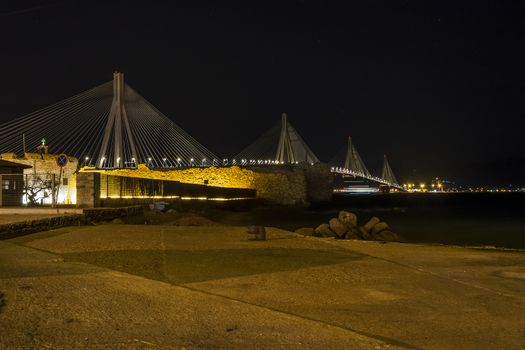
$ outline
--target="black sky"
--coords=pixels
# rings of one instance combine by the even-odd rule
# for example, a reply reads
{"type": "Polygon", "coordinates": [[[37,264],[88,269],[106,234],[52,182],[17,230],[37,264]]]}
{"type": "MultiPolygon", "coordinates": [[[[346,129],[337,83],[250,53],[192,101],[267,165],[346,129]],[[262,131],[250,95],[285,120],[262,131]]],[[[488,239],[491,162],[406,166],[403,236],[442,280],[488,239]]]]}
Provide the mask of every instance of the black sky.
{"type": "Polygon", "coordinates": [[[383,153],[387,154],[394,170],[402,180],[407,181],[436,176],[477,183],[504,183],[525,184],[525,157],[523,147],[525,75],[524,22],[525,9],[523,2],[401,1],[302,1],[258,2],[152,1],[18,1],[0,6],[1,52],[0,121],[7,121],[110,80],[114,69],[123,71],[129,84],[179,125],[216,154],[227,157],[234,155],[279,120],[281,112],[287,112],[291,121],[321,160],[329,160],[344,144],[347,136],[351,135],[366,164],[374,171],[379,171],[383,153]]]}

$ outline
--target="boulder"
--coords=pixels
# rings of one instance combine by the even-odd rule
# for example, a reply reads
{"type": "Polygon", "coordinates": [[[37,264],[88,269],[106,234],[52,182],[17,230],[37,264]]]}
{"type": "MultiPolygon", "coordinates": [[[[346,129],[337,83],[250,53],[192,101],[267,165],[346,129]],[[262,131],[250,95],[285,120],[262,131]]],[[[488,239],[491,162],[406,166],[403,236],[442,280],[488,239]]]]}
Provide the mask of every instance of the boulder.
{"type": "Polygon", "coordinates": [[[347,231],[348,231],[348,227],[344,224],[338,219],[337,218],[333,218],[329,220],[329,226],[330,228],[339,238],[343,238],[347,231]]]}
{"type": "Polygon", "coordinates": [[[380,219],[376,217],[372,217],[363,227],[367,232],[371,232],[372,228],[381,221],[380,220],[380,219]]]}
{"type": "Polygon", "coordinates": [[[373,227],[371,231],[371,234],[374,235],[381,232],[385,230],[388,230],[389,228],[388,224],[385,222],[380,222],[373,226],[373,227]]]}
{"type": "Polygon", "coordinates": [[[374,239],[380,241],[391,242],[395,241],[399,241],[399,238],[397,234],[389,230],[384,230],[380,232],[379,232],[374,235],[374,239]]]}
{"type": "Polygon", "coordinates": [[[315,229],[314,234],[315,232],[314,236],[321,237],[335,237],[335,233],[331,230],[329,225],[327,224],[321,224],[315,229]]]}
{"type": "Polygon", "coordinates": [[[357,216],[353,213],[345,211],[340,211],[338,217],[339,221],[346,225],[348,228],[352,228],[357,227],[357,216]]]}
{"type": "Polygon", "coordinates": [[[370,234],[363,226],[357,228],[358,236],[362,239],[366,240],[370,240],[371,239],[371,235],[370,234]]]}
{"type": "Polygon", "coordinates": [[[345,239],[352,240],[357,240],[361,238],[359,232],[360,231],[356,228],[353,228],[348,231],[345,236],[345,239]]]}
{"type": "Polygon", "coordinates": [[[299,228],[295,230],[295,233],[300,234],[306,236],[314,236],[315,230],[312,228],[299,228]]]}

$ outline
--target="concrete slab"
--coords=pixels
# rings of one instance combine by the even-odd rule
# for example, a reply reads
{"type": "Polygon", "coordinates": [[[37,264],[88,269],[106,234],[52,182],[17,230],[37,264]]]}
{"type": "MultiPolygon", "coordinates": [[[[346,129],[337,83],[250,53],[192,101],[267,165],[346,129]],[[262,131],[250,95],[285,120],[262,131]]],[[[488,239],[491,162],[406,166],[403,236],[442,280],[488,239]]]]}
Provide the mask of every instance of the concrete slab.
{"type": "MultiPolygon", "coordinates": [[[[8,241],[20,249],[46,255],[41,259],[62,259],[69,272],[64,276],[57,274],[51,263],[41,264],[42,271],[55,271],[48,274],[33,271],[31,276],[4,267],[15,261],[30,261],[22,257],[28,254],[0,253],[1,258],[8,257],[0,266],[5,272],[0,275],[0,288],[10,299],[21,294],[15,287],[29,278],[42,285],[42,290],[60,294],[56,314],[30,308],[30,300],[42,298],[38,292],[19,303],[14,303],[9,319],[15,329],[31,326],[42,330],[43,339],[52,331],[31,318],[56,320],[59,309],[88,315],[83,322],[95,332],[105,332],[92,323],[101,318],[93,309],[101,305],[110,310],[121,331],[126,327],[127,335],[136,332],[142,336],[135,339],[162,345],[187,344],[192,346],[225,347],[343,348],[387,346],[393,347],[438,349],[449,348],[495,348],[520,349],[525,343],[525,320],[522,316],[525,306],[525,254],[518,252],[472,249],[453,247],[335,240],[304,237],[277,229],[268,229],[269,241],[250,241],[244,227],[191,227],[116,225],[102,225],[93,227],[68,228],[21,237],[8,241]],[[205,341],[199,336],[206,330],[186,319],[174,319],[175,306],[168,306],[165,314],[159,305],[173,302],[168,295],[191,301],[190,291],[204,297],[198,301],[210,307],[182,304],[193,316],[192,320],[202,322],[201,315],[216,309],[225,311],[211,314],[206,320],[211,327],[205,341]],[[246,313],[246,322],[266,322],[264,327],[253,326],[233,342],[224,338],[217,324],[231,323],[231,308],[220,303],[237,302],[246,313]],[[131,319],[148,329],[155,318],[176,328],[180,322],[189,322],[195,331],[175,340],[154,331],[151,339],[131,326],[131,319]],[[276,344],[275,334],[265,331],[271,325],[278,328],[295,340],[276,344]],[[280,323],[279,314],[317,326],[280,323]],[[68,302],[67,292],[61,293],[54,284],[59,284],[76,296],[68,302]],[[346,332],[341,338],[331,335],[334,328],[346,332]],[[91,270],[79,274],[75,269],[82,265],[91,270]],[[260,342],[251,342],[257,332],[263,334],[260,342]],[[149,305],[157,305],[152,309],[158,316],[149,314],[149,305]],[[86,301],[92,293],[95,297],[93,303],[86,301]],[[142,291],[137,298],[133,288],[142,291]],[[83,295],[77,295],[76,289],[84,290],[83,295]],[[136,314],[130,317],[127,308],[136,314]],[[258,317],[249,318],[252,311],[258,317]],[[17,310],[26,316],[15,315],[17,310]],[[123,291],[124,298],[116,298],[123,291]],[[349,345],[344,340],[357,342],[349,345]]],[[[131,346],[130,340],[117,337],[119,346],[131,346]]],[[[72,333],[77,342],[82,336],[78,330],[72,333]]],[[[112,337],[103,335],[99,338],[109,342],[112,337]]],[[[52,325],[63,330],[70,326],[52,325]]]]}
{"type": "Polygon", "coordinates": [[[378,349],[387,346],[383,342],[360,335],[342,328],[242,302],[119,272],[101,269],[85,264],[64,262],[59,256],[0,241],[0,328],[2,332],[0,339],[0,348],[50,348],[57,349],[86,348],[90,349],[205,348],[227,348],[238,349],[273,348],[378,349]]]}

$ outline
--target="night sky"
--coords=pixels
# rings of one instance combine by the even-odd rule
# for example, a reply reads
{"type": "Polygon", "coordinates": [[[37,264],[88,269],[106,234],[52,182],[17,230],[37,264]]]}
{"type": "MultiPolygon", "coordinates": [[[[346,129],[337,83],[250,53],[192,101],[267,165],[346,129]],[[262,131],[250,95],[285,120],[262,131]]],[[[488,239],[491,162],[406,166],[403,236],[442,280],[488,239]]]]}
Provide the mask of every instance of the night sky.
{"type": "Polygon", "coordinates": [[[523,142],[525,94],[525,8],[520,1],[465,2],[423,1],[300,1],[258,2],[154,1],[130,2],[109,1],[18,1],[0,5],[1,53],[0,122],[7,121],[111,80],[114,69],[123,71],[129,84],[175,122],[217,155],[230,158],[280,120],[281,112],[287,112],[290,121],[321,160],[330,160],[351,136],[364,161],[372,172],[379,172],[383,154],[387,154],[394,171],[402,182],[439,176],[462,182],[481,184],[525,184],[525,158],[523,142]]]}

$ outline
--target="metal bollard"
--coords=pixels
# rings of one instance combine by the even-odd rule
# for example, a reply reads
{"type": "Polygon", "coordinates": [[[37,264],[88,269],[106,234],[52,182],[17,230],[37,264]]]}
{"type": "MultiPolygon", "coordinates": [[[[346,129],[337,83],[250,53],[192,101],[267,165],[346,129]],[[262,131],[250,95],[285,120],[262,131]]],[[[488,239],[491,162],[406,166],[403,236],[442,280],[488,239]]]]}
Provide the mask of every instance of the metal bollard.
{"type": "Polygon", "coordinates": [[[255,236],[254,240],[258,240],[265,241],[266,239],[266,232],[264,227],[262,226],[252,226],[248,228],[247,233],[256,235],[255,236]]]}

